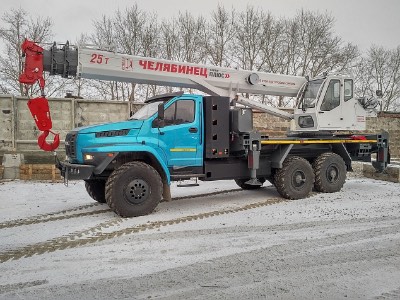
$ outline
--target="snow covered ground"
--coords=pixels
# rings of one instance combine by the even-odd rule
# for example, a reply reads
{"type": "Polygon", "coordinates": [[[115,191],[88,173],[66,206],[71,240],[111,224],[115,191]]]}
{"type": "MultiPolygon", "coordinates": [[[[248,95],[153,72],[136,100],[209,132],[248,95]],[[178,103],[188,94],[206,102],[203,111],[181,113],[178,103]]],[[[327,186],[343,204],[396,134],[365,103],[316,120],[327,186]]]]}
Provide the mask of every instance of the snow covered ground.
{"type": "Polygon", "coordinates": [[[152,215],[130,219],[120,218],[108,209],[107,205],[95,203],[87,194],[81,181],[65,187],[60,183],[29,182],[17,181],[0,183],[0,299],[154,299],[337,299],[400,299],[400,184],[355,177],[348,179],[342,191],[334,194],[314,194],[305,200],[289,201],[281,198],[271,185],[256,191],[240,191],[233,181],[201,182],[199,187],[171,188],[174,201],[161,203],[152,215]]]}

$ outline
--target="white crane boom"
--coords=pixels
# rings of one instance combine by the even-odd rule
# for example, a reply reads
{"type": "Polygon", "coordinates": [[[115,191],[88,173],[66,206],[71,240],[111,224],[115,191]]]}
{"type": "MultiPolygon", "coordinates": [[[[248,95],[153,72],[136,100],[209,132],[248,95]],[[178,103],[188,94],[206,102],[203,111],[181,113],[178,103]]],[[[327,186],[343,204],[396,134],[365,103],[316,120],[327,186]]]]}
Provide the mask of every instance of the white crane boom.
{"type": "MultiPolygon", "coordinates": [[[[150,58],[128,55],[105,51],[96,50],[89,48],[79,48],[78,53],[78,66],[77,75],[84,78],[108,80],[172,86],[197,89],[213,95],[234,97],[241,93],[295,97],[302,86],[306,81],[305,77],[274,74],[262,72],[256,72],[198,64],[177,62],[168,60],[150,58]]],[[[275,108],[239,96],[236,102],[288,119],[292,119],[293,115],[275,108]]]]}
{"type": "Polygon", "coordinates": [[[45,50],[32,42],[26,41],[23,46],[30,51],[25,64],[25,72],[21,75],[20,82],[32,84],[38,80],[43,92],[44,82],[43,71],[48,71],[52,75],[60,75],[64,77],[76,76],[84,78],[170,86],[197,89],[212,95],[229,97],[239,103],[285,119],[294,119],[293,130],[302,132],[311,131],[365,130],[366,118],[368,105],[359,101],[354,94],[354,81],[351,76],[343,74],[325,74],[321,77],[309,80],[305,77],[258,72],[221,67],[136,56],[84,47],[80,48],[72,47],[67,43],[60,49],[55,43],[50,50],[45,50]],[[243,97],[243,94],[252,94],[296,97],[297,106],[292,114],[274,107],[243,97]]]}

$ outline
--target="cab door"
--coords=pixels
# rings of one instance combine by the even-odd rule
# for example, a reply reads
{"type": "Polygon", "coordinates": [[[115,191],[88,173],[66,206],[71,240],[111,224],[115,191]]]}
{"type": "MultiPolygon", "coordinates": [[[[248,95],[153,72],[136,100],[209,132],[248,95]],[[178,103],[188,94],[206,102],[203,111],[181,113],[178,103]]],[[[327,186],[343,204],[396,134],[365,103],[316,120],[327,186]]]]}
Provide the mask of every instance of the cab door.
{"type": "Polygon", "coordinates": [[[342,109],[341,105],[342,101],[342,84],[340,78],[332,78],[329,82],[325,89],[324,95],[322,99],[318,104],[317,110],[318,126],[318,130],[337,130],[342,128],[343,124],[342,109]]]}
{"type": "Polygon", "coordinates": [[[350,130],[366,130],[366,112],[364,108],[359,104],[357,99],[354,96],[354,84],[352,78],[345,78],[343,84],[343,94],[344,92],[343,98],[344,100],[342,106],[342,115],[344,126],[343,124],[343,129],[350,130]]]}
{"type": "Polygon", "coordinates": [[[164,116],[164,126],[159,129],[159,147],[165,152],[168,167],[202,166],[203,160],[201,117],[201,103],[202,97],[198,96],[188,96],[184,97],[176,98],[171,102],[166,104],[164,116]]]}

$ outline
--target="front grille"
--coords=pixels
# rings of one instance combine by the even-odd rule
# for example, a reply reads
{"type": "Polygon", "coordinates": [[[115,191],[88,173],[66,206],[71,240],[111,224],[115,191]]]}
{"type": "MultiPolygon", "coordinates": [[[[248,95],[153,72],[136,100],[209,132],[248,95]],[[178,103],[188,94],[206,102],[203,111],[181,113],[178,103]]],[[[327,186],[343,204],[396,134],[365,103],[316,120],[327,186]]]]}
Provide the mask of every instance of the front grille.
{"type": "Polygon", "coordinates": [[[66,135],[65,142],[65,146],[66,154],[69,158],[74,159],[76,158],[76,144],[77,132],[73,131],[74,132],[70,132],[66,135]]]}

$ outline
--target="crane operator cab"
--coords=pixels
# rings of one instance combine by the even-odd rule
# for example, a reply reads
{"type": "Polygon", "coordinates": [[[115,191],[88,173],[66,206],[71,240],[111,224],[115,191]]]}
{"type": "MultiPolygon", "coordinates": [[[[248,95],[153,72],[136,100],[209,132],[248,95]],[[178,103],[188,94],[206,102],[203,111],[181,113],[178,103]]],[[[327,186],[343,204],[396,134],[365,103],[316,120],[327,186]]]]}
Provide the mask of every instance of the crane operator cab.
{"type": "Polygon", "coordinates": [[[333,75],[325,76],[313,79],[304,83],[297,96],[297,105],[295,109],[294,117],[296,125],[296,131],[326,131],[349,130],[365,130],[366,124],[367,109],[370,108],[354,97],[354,82],[351,77],[344,75],[333,75]]]}

